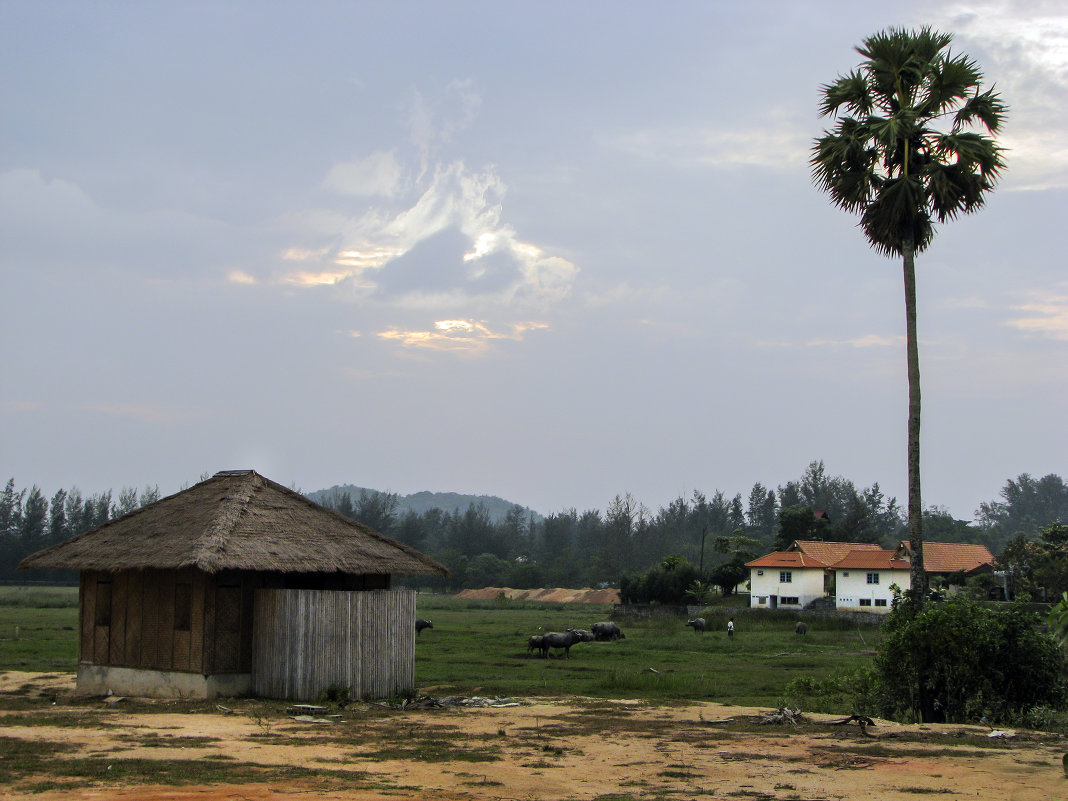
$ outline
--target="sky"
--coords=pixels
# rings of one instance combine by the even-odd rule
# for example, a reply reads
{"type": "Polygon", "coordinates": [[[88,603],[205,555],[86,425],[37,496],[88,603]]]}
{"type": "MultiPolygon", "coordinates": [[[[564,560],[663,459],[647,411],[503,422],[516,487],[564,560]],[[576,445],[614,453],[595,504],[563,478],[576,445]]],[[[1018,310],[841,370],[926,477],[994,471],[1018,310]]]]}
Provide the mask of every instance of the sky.
{"type": "Polygon", "coordinates": [[[497,495],[540,511],[603,509],[624,492],[654,510],[695,491],[746,495],[756,481],[773,488],[799,478],[810,463],[905,502],[907,397],[901,264],[872,251],[852,215],[835,208],[810,180],[809,149],[831,121],[818,116],[819,89],[860,62],[854,46],[883,28],[933,26],[954,34],[953,49],[974,58],[1011,108],[1001,138],[1009,167],[983,210],[943,226],[917,262],[923,409],[923,501],[967,520],[1019,473],[1068,475],[1068,272],[1068,7],[1062,2],[554,2],[29,2],[0,0],[0,481],[89,492],[155,485],[166,495],[219,470],[249,468],[304,492],[345,483],[406,494],[423,490],[497,495]]]}

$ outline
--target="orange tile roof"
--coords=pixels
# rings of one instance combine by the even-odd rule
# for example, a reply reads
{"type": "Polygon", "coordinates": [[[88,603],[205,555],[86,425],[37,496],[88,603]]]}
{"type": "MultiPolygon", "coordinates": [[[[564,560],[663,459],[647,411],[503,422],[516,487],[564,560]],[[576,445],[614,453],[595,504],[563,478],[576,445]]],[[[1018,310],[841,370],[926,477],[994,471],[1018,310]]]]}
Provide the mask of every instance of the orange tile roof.
{"type": "Polygon", "coordinates": [[[791,547],[791,551],[800,551],[828,565],[832,565],[846,557],[850,552],[860,550],[882,550],[878,544],[870,543],[829,542],[825,541],[796,541],[791,547]]]}
{"type": "Polygon", "coordinates": [[[831,566],[835,569],[851,569],[910,570],[911,564],[908,559],[896,558],[898,552],[893,550],[874,550],[869,549],[852,551],[840,561],[831,566]]]}
{"type": "Polygon", "coordinates": [[[787,552],[773,552],[745,564],[749,567],[769,567],[814,568],[825,569],[827,564],[811,556],[799,551],[791,551],[787,552]]]}
{"type": "MultiPolygon", "coordinates": [[[[995,558],[986,546],[977,544],[924,542],[923,547],[924,570],[928,573],[939,573],[972,572],[986,566],[994,566],[995,558]]],[[[903,541],[898,549],[900,553],[909,554],[909,542],[903,541]]]]}

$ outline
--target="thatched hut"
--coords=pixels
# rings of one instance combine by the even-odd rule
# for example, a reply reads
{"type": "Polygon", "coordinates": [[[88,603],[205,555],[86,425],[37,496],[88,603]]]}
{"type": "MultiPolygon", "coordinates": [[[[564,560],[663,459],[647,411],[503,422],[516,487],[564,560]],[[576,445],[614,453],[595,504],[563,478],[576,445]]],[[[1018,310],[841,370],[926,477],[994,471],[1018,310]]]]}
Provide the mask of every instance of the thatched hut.
{"type": "Polygon", "coordinates": [[[270,697],[310,700],[331,685],[347,687],[354,696],[382,696],[409,690],[414,686],[414,639],[415,591],[391,589],[393,574],[447,574],[446,568],[412,548],[380,534],[250,470],[220,472],[206,481],[24,559],[19,568],[60,568],[80,570],[78,691],[171,697],[210,697],[250,693],[270,697]]]}

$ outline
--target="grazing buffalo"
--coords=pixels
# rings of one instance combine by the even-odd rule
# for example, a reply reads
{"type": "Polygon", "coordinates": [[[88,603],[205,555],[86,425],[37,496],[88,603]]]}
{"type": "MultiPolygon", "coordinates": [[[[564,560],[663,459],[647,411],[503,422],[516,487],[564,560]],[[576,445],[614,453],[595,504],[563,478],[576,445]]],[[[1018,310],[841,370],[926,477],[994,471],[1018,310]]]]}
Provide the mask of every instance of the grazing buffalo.
{"type": "Polygon", "coordinates": [[[695,633],[703,633],[706,629],[706,622],[704,618],[695,618],[697,619],[688,620],[685,625],[694,629],[695,633]]]}
{"type": "Polygon", "coordinates": [[[580,629],[576,629],[578,630],[573,630],[578,637],[578,641],[583,642],[588,642],[596,640],[594,635],[591,631],[580,629]]]}
{"type": "Polygon", "coordinates": [[[795,633],[799,635],[803,635],[807,634],[807,626],[804,622],[798,621],[795,627],[795,633]]]}
{"type": "Polygon", "coordinates": [[[415,618],[415,625],[416,635],[420,634],[423,630],[428,628],[433,630],[433,625],[431,620],[424,619],[420,618],[415,618]]]}
{"type": "Polygon", "coordinates": [[[542,635],[540,647],[543,657],[548,658],[550,649],[556,648],[564,650],[565,657],[569,658],[569,649],[574,643],[582,641],[575,630],[570,629],[563,633],[555,632],[550,632],[542,635]]]}
{"type": "Polygon", "coordinates": [[[529,657],[535,650],[541,650],[543,638],[543,635],[531,635],[528,640],[527,653],[529,657]]]}
{"type": "Polygon", "coordinates": [[[613,622],[598,622],[591,626],[592,633],[596,641],[612,641],[625,639],[625,635],[621,631],[618,625],[613,622]]]}

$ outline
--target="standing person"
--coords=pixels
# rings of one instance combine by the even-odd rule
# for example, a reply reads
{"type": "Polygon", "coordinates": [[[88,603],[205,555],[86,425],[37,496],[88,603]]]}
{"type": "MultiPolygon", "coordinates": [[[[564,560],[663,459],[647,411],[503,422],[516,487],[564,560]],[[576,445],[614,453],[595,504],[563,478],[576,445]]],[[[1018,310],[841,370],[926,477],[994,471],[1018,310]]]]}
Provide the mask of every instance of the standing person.
{"type": "Polygon", "coordinates": [[[727,633],[729,638],[732,638],[734,634],[734,625],[733,618],[729,618],[727,625],[727,633]]]}

